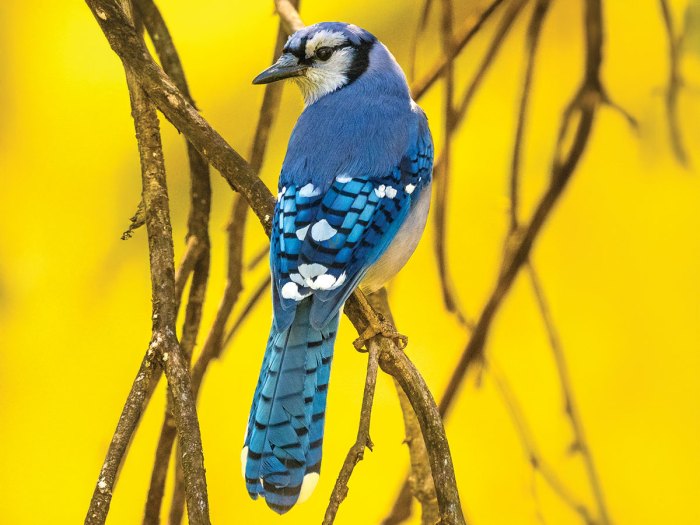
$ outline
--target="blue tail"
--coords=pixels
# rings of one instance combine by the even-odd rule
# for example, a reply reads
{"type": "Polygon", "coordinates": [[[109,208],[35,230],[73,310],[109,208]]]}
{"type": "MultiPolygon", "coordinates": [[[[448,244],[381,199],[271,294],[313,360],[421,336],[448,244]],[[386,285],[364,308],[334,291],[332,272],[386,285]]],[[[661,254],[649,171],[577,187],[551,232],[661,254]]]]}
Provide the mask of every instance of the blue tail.
{"type": "Polygon", "coordinates": [[[339,314],[335,315],[321,331],[314,329],[310,323],[311,297],[298,303],[292,325],[281,332],[272,327],[252,405],[242,455],[243,469],[248,491],[253,500],[262,495],[270,508],[281,514],[287,512],[297,501],[307,499],[319,477],[328,383],[339,314]]]}

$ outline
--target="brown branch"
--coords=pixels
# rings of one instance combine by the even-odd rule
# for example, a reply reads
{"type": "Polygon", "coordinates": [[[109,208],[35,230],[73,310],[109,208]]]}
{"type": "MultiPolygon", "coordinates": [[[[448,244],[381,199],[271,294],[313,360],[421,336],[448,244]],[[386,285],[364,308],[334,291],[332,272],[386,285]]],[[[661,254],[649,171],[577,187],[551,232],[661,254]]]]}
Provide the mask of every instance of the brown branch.
{"type": "Polygon", "coordinates": [[[519,183],[521,159],[526,121],[536,56],[539,40],[543,24],[550,5],[550,0],[537,0],[530,21],[527,31],[526,55],[526,65],[522,89],[512,157],[511,166],[510,191],[510,233],[515,232],[519,226],[518,214],[519,202],[519,183]]]}
{"type": "Polygon", "coordinates": [[[165,174],[157,117],[154,107],[138,85],[131,72],[127,68],[127,80],[132,100],[132,107],[141,156],[143,179],[143,191],[152,270],[154,335],[151,347],[159,357],[167,379],[172,401],[172,410],[182,448],[182,463],[186,483],[187,501],[191,523],[209,524],[207,493],[201,441],[195,405],[191,390],[187,358],[175,335],[176,310],[174,268],[174,259],[165,174]]]}
{"type": "MultiPolygon", "coordinates": [[[[127,68],[135,73],[141,85],[149,97],[170,121],[182,132],[226,179],[230,185],[244,196],[258,217],[265,230],[269,234],[274,203],[273,197],[245,162],[198,113],[154,62],[119,7],[114,0],[86,0],[113,49],[122,60],[127,68]]],[[[378,335],[372,339],[378,343],[381,350],[379,358],[380,366],[397,379],[408,396],[418,416],[423,434],[430,445],[429,450],[430,461],[435,481],[439,507],[444,525],[464,523],[454,476],[454,470],[443,426],[436,405],[421,376],[406,356],[392,339],[378,335]]],[[[369,326],[368,317],[373,315],[375,324],[379,320],[373,311],[364,311],[359,305],[356,292],[346,304],[346,309],[360,334],[369,326]]],[[[187,480],[187,464],[185,470],[187,480]]]]}
{"type": "Polygon", "coordinates": [[[283,28],[286,34],[291,34],[303,28],[304,25],[297,10],[298,6],[298,2],[293,2],[289,0],[274,0],[276,9],[280,19],[283,28]]]}
{"type": "Polygon", "coordinates": [[[514,281],[520,269],[527,259],[538,234],[564,191],[588,144],[596,112],[602,98],[599,74],[602,58],[602,16],[600,12],[600,0],[586,0],[586,70],[583,82],[564,113],[555,150],[555,157],[551,170],[550,184],[538,203],[530,220],[524,227],[508,237],[500,271],[495,285],[477,321],[472,335],[451,377],[440,403],[440,411],[442,415],[446,414],[464,378],[469,365],[480,360],[492,320],[514,281]],[[563,138],[570,128],[575,128],[570,148],[565,151],[563,138]]]}
{"type": "Polygon", "coordinates": [[[427,91],[445,72],[449,63],[454,60],[477,33],[504,0],[495,0],[478,16],[471,16],[467,18],[457,32],[454,42],[451,46],[451,52],[449,56],[443,56],[421,79],[411,84],[411,93],[416,101],[420,99],[427,91]]]}
{"type": "Polygon", "coordinates": [[[266,294],[265,292],[269,291],[269,287],[271,283],[271,279],[270,275],[267,275],[256,288],[251,295],[246,303],[242,308],[240,313],[232,325],[229,331],[224,338],[221,348],[225,348],[231,341],[254,308],[266,294]]]}
{"type": "Polygon", "coordinates": [[[204,245],[200,242],[196,236],[191,236],[187,241],[185,250],[175,274],[176,288],[176,294],[179,303],[190,275],[194,270],[196,264],[200,258],[204,250],[204,245]]]}
{"type": "Polygon", "coordinates": [[[372,450],[373,446],[370,436],[370,422],[377,376],[379,349],[375,342],[369,342],[368,347],[368,363],[359,424],[356,440],[348,452],[334,485],[323,521],[323,525],[332,525],[334,521],[340,505],[348,494],[348,483],[357,463],[363,459],[365,448],[372,450]]]}
{"type": "MultiPolygon", "coordinates": [[[[433,215],[436,233],[434,246],[438,267],[439,280],[443,297],[443,301],[448,312],[454,314],[459,323],[467,329],[470,325],[458,302],[448,260],[447,245],[447,222],[449,195],[452,141],[452,136],[456,126],[454,122],[455,115],[453,106],[454,92],[454,60],[449,60],[444,71],[445,88],[444,101],[444,144],[440,163],[436,166],[434,182],[435,188],[434,192],[435,196],[434,211],[433,215]]],[[[441,32],[443,52],[445,56],[452,56],[453,34],[453,17],[451,0],[442,0],[441,32]]]]}
{"type": "Polygon", "coordinates": [[[472,81],[467,88],[458,108],[456,108],[453,123],[457,125],[462,122],[466,114],[472,99],[485,77],[486,73],[494,61],[513,25],[528,0],[513,0],[506,11],[501,21],[482,61],[472,81]]]}
{"type": "MultiPolygon", "coordinates": [[[[208,226],[211,197],[208,163],[191,144],[186,143],[191,175],[190,210],[188,220],[187,249],[179,270],[176,275],[177,297],[181,296],[189,272],[194,271],[181,339],[181,346],[187,360],[190,360],[199,329],[209,270],[209,243],[208,226]]],[[[190,103],[194,105],[180,59],[164,20],[152,0],[135,0],[135,6],[159,57],[164,70],[190,103]]],[[[172,406],[172,396],[169,395],[160,436],[155,455],[155,460],[144,515],[144,524],[159,524],[160,511],[172,445],[176,435],[172,406]]]]}
{"type": "Polygon", "coordinates": [[[585,434],[584,428],[579,411],[573,398],[573,389],[563,348],[558,334],[539,278],[532,263],[528,261],[526,265],[531,283],[543,321],[545,325],[557,370],[564,403],[565,413],[571,424],[575,440],[571,449],[581,454],[589,481],[597,506],[600,525],[607,525],[611,523],[600,480],[585,434]]]}
{"type": "Polygon", "coordinates": [[[539,451],[531,431],[515,396],[507,382],[505,375],[490,357],[485,363],[490,373],[496,387],[513,422],[528,460],[534,471],[538,472],[551,488],[562,500],[566,505],[579,514],[586,525],[597,525],[597,523],[591,516],[585,505],[577,499],[567,486],[560,480],[555,471],[545,460],[539,451]]]}
{"type": "Polygon", "coordinates": [[[153,60],[144,44],[126,18],[116,0],[86,0],[112,48],[124,63],[127,68],[135,72],[142,87],[157,107],[176,128],[185,135],[196,148],[222,175],[233,189],[242,193],[253,209],[268,235],[271,225],[271,220],[274,208],[274,198],[244,159],[225,141],[197,111],[163,71],[153,60]]]}
{"type": "Polygon", "coordinates": [[[682,136],[678,103],[678,96],[683,83],[680,71],[680,57],[683,39],[683,34],[676,35],[671,11],[667,0],[659,0],[666,34],[668,39],[669,51],[669,70],[668,85],[665,94],[665,102],[669,131],[670,140],[674,153],[678,162],[686,168],[689,164],[689,158],[682,136]]]}
{"type": "Polygon", "coordinates": [[[85,525],[101,525],[105,523],[109,509],[118,474],[132,438],[159,379],[162,373],[154,352],[148,352],[144,358],[126,400],[115,431],[111,439],[106,456],[95,487],[85,521],[85,525]]]}
{"type": "MultiPolygon", "coordinates": [[[[429,460],[434,481],[442,525],[465,524],[455,478],[455,474],[448,443],[440,414],[433,398],[423,378],[408,357],[399,347],[393,339],[377,335],[369,340],[379,345],[379,364],[382,370],[396,379],[408,398],[420,424],[422,434],[427,445],[429,460]]],[[[344,310],[355,326],[359,334],[363,334],[371,322],[376,325],[381,322],[377,314],[369,305],[358,289],[347,301],[344,310]]]]}
{"type": "MultiPolygon", "coordinates": [[[[427,450],[417,417],[408,398],[397,381],[394,380],[404,421],[405,433],[405,442],[408,446],[411,467],[409,475],[389,515],[383,520],[382,525],[395,525],[407,520],[410,516],[412,511],[413,497],[421,504],[421,522],[425,525],[433,525],[439,521],[439,511],[433,479],[427,450]]],[[[393,324],[394,320],[389,306],[386,288],[382,289],[368,297],[370,303],[382,316],[393,324]]]]}

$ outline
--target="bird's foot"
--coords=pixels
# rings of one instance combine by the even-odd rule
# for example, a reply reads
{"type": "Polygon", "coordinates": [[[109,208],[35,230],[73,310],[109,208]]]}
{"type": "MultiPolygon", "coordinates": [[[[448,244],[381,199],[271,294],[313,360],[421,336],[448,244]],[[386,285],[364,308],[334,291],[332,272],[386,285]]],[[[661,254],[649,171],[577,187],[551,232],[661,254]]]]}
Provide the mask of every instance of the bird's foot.
{"type": "Polygon", "coordinates": [[[383,319],[377,318],[375,319],[371,319],[369,325],[363,332],[353,343],[356,350],[360,351],[364,351],[363,348],[369,340],[377,335],[382,335],[382,336],[393,340],[401,350],[406,348],[408,341],[408,337],[398,332],[392,324],[383,319]]]}

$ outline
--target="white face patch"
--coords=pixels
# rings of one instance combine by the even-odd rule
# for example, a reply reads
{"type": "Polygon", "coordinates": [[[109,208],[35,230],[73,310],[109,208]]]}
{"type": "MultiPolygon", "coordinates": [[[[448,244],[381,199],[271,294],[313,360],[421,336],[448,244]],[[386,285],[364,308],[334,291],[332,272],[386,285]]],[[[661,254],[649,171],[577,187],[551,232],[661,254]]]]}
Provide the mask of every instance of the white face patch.
{"type": "Polygon", "coordinates": [[[326,219],[322,219],[313,225],[311,232],[312,239],[318,242],[326,241],[336,235],[337,230],[328,223],[326,219]]]}
{"type": "Polygon", "coordinates": [[[312,104],[324,95],[332,92],[345,85],[348,81],[346,74],[352,64],[355,51],[352,47],[346,47],[335,51],[329,60],[324,62],[320,61],[315,61],[313,65],[307,69],[305,75],[294,77],[293,80],[299,85],[305,100],[307,106],[312,104]]]}
{"type": "Polygon", "coordinates": [[[312,38],[307,41],[305,51],[306,58],[309,58],[313,56],[317,48],[322,47],[334,47],[345,43],[346,39],[342,33],[326,30],[321,30],[315,34],[312,38]]]}

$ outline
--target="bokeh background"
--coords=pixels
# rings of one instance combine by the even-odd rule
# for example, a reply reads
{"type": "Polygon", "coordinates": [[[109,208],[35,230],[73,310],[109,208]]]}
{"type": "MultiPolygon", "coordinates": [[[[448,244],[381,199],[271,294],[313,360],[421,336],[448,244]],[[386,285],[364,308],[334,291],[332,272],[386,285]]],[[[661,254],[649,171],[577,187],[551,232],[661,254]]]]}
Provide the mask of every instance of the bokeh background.
{"type": "MultiPolygon", "coordinates": [[[[122,68],[84,3],[27,1],[0,3],[0,313],[0,522],[10,524],[81,523],[120,410],[150,338],[150,291],[145,230],[127,242],[119,239],[140,197],[139,167],[122,68]]],[[[570,366],[573,388],[613,522],[620,524],[700,524],[700,381],[700,179],[697,170],[681,167],[672,156],[662,96],[668,77],[668,47],[658,1],[604,1],[606,39],[603,78],[611,97],[640,121],[637,132],[613,109],[602,108],[582,162],[534,248],[534,256],[570,366]]],[[[352,350],[353,326],[342,321],[329,398],[323,474],[312,499],[281,518],[247,496],[240,475],[239,452],[270,319],[270,305],[264,300],[207,376],[199,403],[213,521],[217,523],[319,523],[341,463],[355,436],[366,359],[352,350]]],[[[512,32],[456,136],[448,240],[456,291],[466,312],[474,317],[491,290],[497,274],[507,222],[508,171],[522,70],[526,16],[512,32]]],[[[180,52],[195,98],[205,117],[246,157],[263,91],[249,80],[270,63],[278,23],[270,2],[159,1],[180,52]]],[[[474,525],[581,523],[532,469],[505,405],[488,373],[470,376],[447,422],[464,509],[474,525]]],[[[580,457],[568,452],[572,439],[546,334],[527,278],[522,273],[497,316],[487,347],[514,391],[543,454],[578,498],[595,508],[580,457]]],[[[583,58],[581,1],[554,1],[541,39],[524,160],[523,210],[527,215],[545,186],[560,114],[580,79],[583,58]]],[[[412,338],[408,351],[439,397],[467,339],[465,334],[442,307],[430,227],[420,248],[390,289],[397,325],[412,338]]],[[[399,408],[392,382],[384,375],[379,380],[372,430],[375,448],[357,468],[336,523],[378,523],[393,502],[408,467],[399,408]]],[[[304,21],[351,20],[375,33],[407,68],[422,2],[301,2],[304,21]]],[[[137,434],[115,491],[109,524],[140,523],[164,402],[161,384],[137,434]]],[[[700,164],[700,27],[691,25],[681,64],[687,81],[680,95],[681,128],[693,163],[700,164]]],[[[211,323],[225,279],[225,227],[232,194],[214,172],[213,261],[201,341],[211,323]]],[[[182,138],[163,124],[177,256],[183,252],[189,180],[182,138]]],[[[272,188],[302,99],[295,87],[287,86],[262,176],[272,188]]],[[[458,61],[458,86],[464,86],[494,32],[491,22],[458,61]]],[[[439,52],[439,14],[435,12],[419,44],[415,70],[424,71],[439,52]]],[[[436,87],[421,101],[431,120],[438,152],[442,143],[442,89],[436,87]]],[[[245,254],[252,256],[266,243],[256,221],[250,221],[245,254]]],[[[485,2],[455,2],[458,22],[485,2]]],[[[688,2],[670,2],[679,31],[688,2]]],[[[244,277],[248,291],[265,275],[262,268],[244,277]]]]}

